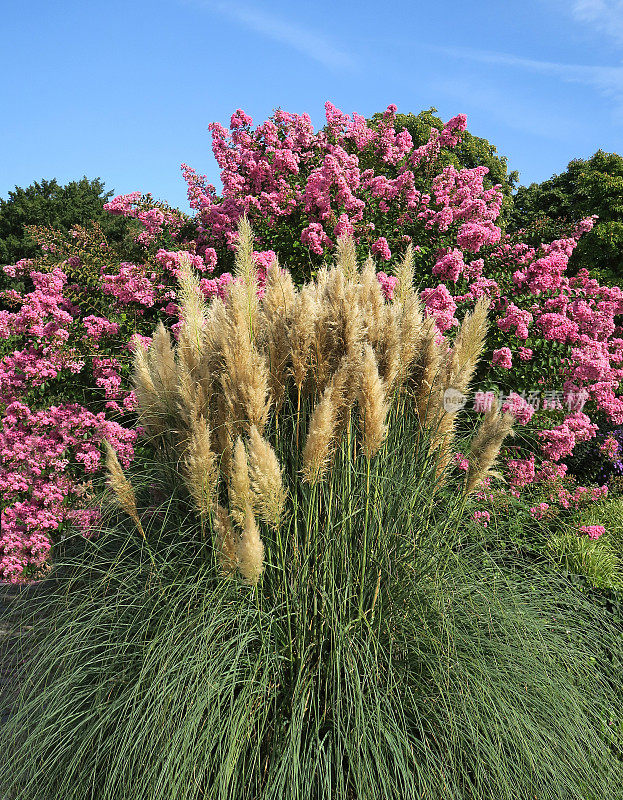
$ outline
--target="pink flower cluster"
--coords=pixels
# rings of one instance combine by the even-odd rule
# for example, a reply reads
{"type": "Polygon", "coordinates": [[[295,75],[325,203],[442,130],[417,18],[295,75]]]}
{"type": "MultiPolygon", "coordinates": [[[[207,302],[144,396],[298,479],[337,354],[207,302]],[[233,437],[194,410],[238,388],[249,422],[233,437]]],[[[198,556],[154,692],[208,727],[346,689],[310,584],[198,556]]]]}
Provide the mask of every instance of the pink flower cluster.
{"type": "Polygon", "coordinates": [[[438,328],[442,333],[448,330],[452,327],[458,325],[458,321],[454,315],[457,309],[457,306],[451,294],[445,284],[441,283],[435,288],[429,288],[422,291],[421,295],[424,302],[426,315],[430,317],[434,317],[438,328]]]}
{"type": "Polygon", "coordinates": [[[492,364],[504,369],[511,369],[512,365],[512,353],[509,347],[506,346],[493,351],[492,364]]]}
{"type": "Polygon", "coordinates": [[[534,518],[539,519],[543,519],[550,507],[548,503],[542,502],[535,506],[530,508],[530,512],[534,518]]]}
{"type": "Polygon", "coordinates": [[[121,263],[118,272],[113,274],[101,274],[103,293],[115,296],[123,305],[135,302],[147,307],[154,306],[156,296],[154,284],[155,278],[155,272],[147,273],[141,266],[130,263],[121,263]]]}
{"type": "Polygon", "coordinates": [[[605,439],[599,446],[600,451],[610,460],[614,461],[620,453],[620,447],[618,441],[612,435],[608,435],[605,439]]]}
{"type": "Polygon", "coordinates": [[[578,527],[581,534],[586,534],[591,539],[596,540],[602,536],[605,532],[605,527],[602,525],[586,525],[578,527]]]}
{"type": "Polygon", "coordinates": [[[502,405],[502,411],[511,413],[520,424],[525,425],[531,420],[535,412],[535,407],[520,395],[512,392],[508,399],[502,405]]]}
{"type": "Polygon", "coordinates": [[[595,436],[598,429],[597,425],[591,423],[590,418],[582,412],[575,412],[567,417],[564,422],[554,428],[540,431],[538,436],[542,439],[541,448],[543,453],[547,459],[556,462],[572,453],[576,443],[586,441],[595,436]]]}
{"type": "Polygon", "coordinates": [[[123,216],[136,219],[141,225],[142,229],[135,237],[136,241],[147,248],[166,230],[174,239],[178,236],[185,217],[179,211],[170,209],[162,204],[154,203],[149,195],[145,196],[137,191],[128,194],[117,196],[103,206],[105,210],[114,215],[123,216]]]}
{"type": "Polygon", "coordinates": [[[483,527],[487,527],[490,520],[490,513],[485,510],[476,510],[473,514],[473,519],[483,525],[483,527]]]}
{"type": "Polygon", "coordinates": [[[104,413],[94,414],[75,404],[50,407],[40,411],[33,411],[23,403],[14,400],[6,406],[0,438],[0,454],[2,458],[0,473],[0,490],[3,496],[3,508],[1,514],[2,532],[0,536],[0,579],[19,580],[27,567],[35,568],[43,566],[51,545],[51,536],[72,524],[84,525],[96,519],[96,509],[72,509],[71,503],[84,495],[84,475],[96,472],[100,466],[100,443],[105,436],[117,450],[120,460],[127,465],[133,456],[133,445],[137,434],[105,418],[104,413]]]}
{"type": "Polygon", "coordinates": [[[535,455],[531,453],[530,457],[523,459],[509,459],[506,463],[506,467],[510,484],[517,489],[525,487],[535,482],[536,478],[535,455]]]}

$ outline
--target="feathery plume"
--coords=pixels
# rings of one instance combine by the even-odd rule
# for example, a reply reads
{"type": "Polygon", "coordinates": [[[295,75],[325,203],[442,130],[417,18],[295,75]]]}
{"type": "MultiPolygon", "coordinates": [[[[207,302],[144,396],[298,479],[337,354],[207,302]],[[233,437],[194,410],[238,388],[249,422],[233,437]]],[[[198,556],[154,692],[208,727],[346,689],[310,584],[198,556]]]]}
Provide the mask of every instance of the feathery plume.
{"type": "Polygon", "coordinates": [[[140,521],[137,510],[135,492],[130,482],[126,477],[124,473],[115,451],[106,438],[103,442],[106,453],[106,466],[110,485],[115,495],[120,506],[123,510],[134,522],[141,536],[145,539],[145,534],[140,521]]]}
{"type": "Polygon", "coordinates": [[[246,505],[241,535],[237,543],[238,569],[247,583],[252,586],[256,586],[264,568],[264,548],[251,506],[246,505]]]}
{"type": "Polygon", "coordinates": [[[364,315],[366,328],[366,336],[371,345],[375,348],[382,335],[383,310],[385,303],[381,287],[376,275],[373,259],[368,255],[361,274],[361,307],[364,315]]]}
{"type": "Polygon", "coordinates": [[[238,437],[234,447],[229,488],[229,494],[231,513],[233,519],[240,528],[244,528],[247,507],[252,507],[252,498],[246,449],[241,437],[238,437]]]}
{"type": "Polygon", "coordinates": [[[386,435],[386,428],[385,421],[388,410],[385,394],[385,385],[379,374],[377,362],[372,347],[367,343],[364,350],[359,401],[362,413],[363,443],[362,448],[366,457],[370,458],[378,452],[386,435]]]}
{"type": "Polygon", "coordinates": [[[236,277],[241,279],[242,283],[250,290],[257,290],[257,268],[253,256],[253,235],[251,226],[245,213],[240,219],[238,225],[238,238],[236,243],[235,256],[235,266],[234,273],[236,277]]]}
{"type": "Polygon", "coordinates": [[[358,274],[358,268],[354,238],[349,235],[343,235],[338,238],[336,264],[347,280],[351,280],[358,274]]]}
{"type": "Polygon", "coordinates": [[[231,514],[232,518],[241,530],[241,534],[236,543],[236,552],[239,570],[249,585],[256,585],[263,569],[264,547],[259,534],[253,511],[253,499],[249,475],[249,468],[246,450],[242,439],[238,437],[234,449],[229,491],[231,514]]]}
{"type": "Polygon", "coordinates": [[[180,364],[178,368],[177,399],[177,406],[185,427],[187,428],[191,426],[192,422],[205,413],[205,398],[202,386],[193,378],[191,373],[184,364],[180,364]]]}
{"type": "Polygon", "coordinates": [[[401,366],[399,382],[404,383],[410,373],[412,367],[418,356],[422,342],[422,336],[424,320],[421,304],[418,295],[414,292],[405,298],[401,308],[402,312],[400,328],[400,362],[401,366]]]}
{"type": "Polygon", "coordinates": [[[276,530],[279,528],[285,504],[285,491],[282,478],[282,471],[275,452],[269,443],[260,434],[257,427],[253,425],[250,430],[249,437],[249,463],[250,483],[253,494],[253,504],[261,519],[276,530]]]}
{"type": "Polygon", "coordinates": [[[214,520],[215,543],[219,565],[222,574],[227,577],[232,576],[235,572],[238,566],[238,558],[236,544],[236,536],[234,532],[230,516],[226,509],[217,503],[214,520]]]}
{"type": "Polygon", "coordinates": [[[507,435],[512,435],[513,417],[510,413],[500,413],[500,409],[496,407],[487,412],[472,442],[469,457],[469,466],[466,478],[466,493],[470,493],[487,475],[492,467],[499,453],[502,444],[507,435]]]}
{"type": "Polygon", "coordinates": [[[377,346],[378,359],[378,370],[383,380],[388,397],[398,383],[403,369],[401,358],[402,318],[403,314],[402,309],[398,304],[384,305],[381,336],[377,346]]]}
{"type": "Polygon", "coordinates": [[[256,346],[254,340],[254,326],[257,321],[256,306],[253,305],[253,315],[249,317],[249,307],[246,301],[245,287],[239,283],[232,287],[227,298],[226,311],[226,326],[221,339],[223,368],[220,374],[221,386],[230,409],[232,422],[240,428],[246,421],[263,430],[268,415],[269,407],[268,369],[266,356],[256,346]]]}
{"type": "Polygon", "coordinates": [[[313,485],[321,479],[330,459],[332,439],[334,435],[337,418],[337,407],[334,396],[333,384],[329,384],[325,389],[321,399],[316,405],[312,414],[306,441],[303,452],[303,479],[313,485]]]}
{"type": "Polygon", "coordinates": [[[166,408],[163,403],[156,387],[150,371],[147,359],[147,352],[141,343],[137,343],[135,348],[133,362],[132,386],[135,392],[140,423],[145,427],[148,433],[154,436],[162,434],[166,429],[166,408]]]}
{"type": "Polygon", "coordinates": [[[208,515],[213,505],[218,478],[216,457],[211,447],[210,427],[205,417],[198,417],[191,422],[188,450],[185,461],[185,479],[190,493],[200,514],[204,518],[208,515]]]}
{"type": "Polygon", "coordinates": [[[360,388],[362,363],[361,348],[355,352],[347,353],[341,360],[331,379],[332,396],[335,409],[336,419],[334,429],[334,439],[338,439],[347,427],[350,417],[351,410],[359,395],[360,388]]]}
{"type": "Polygon", "coordinates": [[[350,282],[346,287],[342,304],[339,310],[343,344],[340,350],[348,355],[359,355],[364,337],[364,320],[360,305],[360,296],[359,285],[350,282]]]}
{"type": "Polygon", "coordinates": [[[201,290],[198,278],[192,269],[187,255],[180,255],[179,261],[180,267],[178,280],[179,284],[179,292],[178,296],[182,321],[178,347],[178,353],[186,355],[194,366],[198,359],[198,355],[201,348],[205,318],[207,314],[207,306],[201,290]]]}
{"type": "Polygon", "coordinates": [[[418,416],[421,423],[430,426],[434,424],[441,404],[438,387],[442,355],[437,339],[437,331],[433,317],[424,322],[418,360],[415,369],[412,373],[412,379],[415,386],[415,394],[418,416]]]}
{"type": "Polygon", "coordinates": [[[265,318],[266,338],[268,352],[269,368],[268,376],[270,392],[277,408],[281,407],[287,379],[287,369],[290,358],[290,344],[288,332],[292,324],[292,318],[297,295],[290,273],[282,269],[274,261],[267,273],[266,289],[262,304],[262,310],[265,318]]]}
{"type": "Polygon", "coordinates": [[[403,259],[395,271],[395,275],[397,282],[394,291],[394,300],[403,304],[408,296],[414,292],[413,288],[414,276],[414,262],[413,249],[410,243],[405,252],[403,259]]]}
{"type": "Polygon", "coordinates": [[[308,372],[310,363],[310,351],[313,340],[316,320],[319,310],[319,304],[316,297],[316,291],[313,285],[309,284],[302,288],[296,299],[291,327],[288,332],[294,382],[300,394],[308,372]]]}
{"type": "Polygon", "coordinates": [[[165,328],[162,321],[158,321],[152,341],[147,353],[147,361],[150,374],[157,392],[167,406],[173,409],[177,383],[177,368],[174,350],[172,346],[170,334],[165,328]]]}
{"type": "Polygon", "coordinates": [[[463,392],[467,391],[485,342],[488,327],[487,316],[489,305],[489,299],[483,295],[477,302],[473,311],[465,317],[458,331],[454,344],[447,357],[444,389],[451,387],[463,392]]]}

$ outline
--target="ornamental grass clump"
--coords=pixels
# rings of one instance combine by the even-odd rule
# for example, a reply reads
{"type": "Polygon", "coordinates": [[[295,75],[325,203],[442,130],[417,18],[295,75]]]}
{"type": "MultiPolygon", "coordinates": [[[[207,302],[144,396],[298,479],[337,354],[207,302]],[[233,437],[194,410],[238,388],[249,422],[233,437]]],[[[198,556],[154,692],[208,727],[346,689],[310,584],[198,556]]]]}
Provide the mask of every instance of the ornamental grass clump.
{"type": "MultiPolygon", "coordinates": [[[[259,299],[252,234],[245,217],[239,227],[235,280],[225,300],[216,299],[207,307],[188,261],[181,260],[180,293],[182,322],[176,346],[160,323],[148,350],[136,348],[134,383],[141,421],[161,454],[178,454],[189,493],[202,520],[223,518],[222,504],[227,500],[236,535],[238,568],[247,582],[256,583],[262,571],[263,548],[255,518],[277,531],[286,512],[287,494],[282,475],[284,466],[312,487],[325,477],[344,438],[354,463],[359,453],[367,462],[379,452],[385,439],[389,419],[412,414],[430,434],[429,455],[435,460],[440,480],[449,462],[457,412],[445,403],[447,391],[467,392],[485,341],[487,302],[483,297],[464,320],[452,345],[439,334],[433,319],[425,318],[413,281],[413,253],[409,247],[398,272],[395,300],[386,302],[371,258],[359,269],[352,239],[342,238],[338,244],[335,265],[321,269],[316,279],[297,290],[290,275],[275,262],[268,271],[264,295],[259,299]],[[292,446],[283,465],[275,452],[289,441],[292,446]]],[[[487,473],[511,424],[510,414],[488,417],[475,441],[479,448],[466,485],[470,492],[487,473]],[[482,435],[493,443],[482,449],[482,435]]]]}
{"type": "Polygon", "coordinates": [[[466,482],[459,483],[449,468],[458,409],[443,403],[447,390],[467,388],[485,323],[485,305],[464,322],[453,345],[439,336],[423,314],[411,284],[408,252],[394,302],[385,301],[369,262],[359,270],[348,241],[341,242],[336,263],[299,290],[277,265],[269,271],[265,296],[259,300],[252,266],[250,232],[243,223],[237,257],[238,278],[226,298],[204,307],[192,299],[197,287],[189,270],[183,278],[185,298],[177,345],[160,332],[157,342],[172,369],[161,370],[153,349],[137,354],[135,378],[143,424],[151,437],[155,458],[121,480],[114,465],[109,486],[119,501],[100,537],[68,543],[67,570],[59,571],[48,614],[32,632],[21,701],[1,735],[8,763],[0,773],[0,788],[27,800],[127,800],[272,799],[507,800],[537,796],[546,800],[593,800],[620,797],[623,765],[614,727],[621,702],[612,651],[618,647],[614,623],[563,579],[537,565],[512,562],[503,547],[475,540],[462,517],[473,487],[490,470],[509,420],[492,417],[474,440],[474,467],[466,482]],[[135,508],[145,536],[137,534],[135,508]]]}

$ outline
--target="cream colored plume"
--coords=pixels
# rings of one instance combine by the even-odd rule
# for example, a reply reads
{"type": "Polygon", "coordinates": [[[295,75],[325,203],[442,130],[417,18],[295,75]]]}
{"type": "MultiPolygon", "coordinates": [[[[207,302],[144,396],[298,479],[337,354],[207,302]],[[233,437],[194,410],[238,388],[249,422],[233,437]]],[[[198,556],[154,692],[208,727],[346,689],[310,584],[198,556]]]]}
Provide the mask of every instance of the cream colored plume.
{"type": "Polygon", "coordinates": [[[290,273],[280,268],[276,261],[268,268],[265,292],[262,304],[262,310],[265,320],[266,347],[268,352],[269,380],[269,388],[276,407],[280,408],[283,401],[291,358],[289,332],[292,327],[297,295],[290,273]]]}
{"type": "Polygon", "coordinates": [[[145,534],[141,524],[137,509],[135,493],[130,481],[126,477],[117,456],[116,452],[106,438],[103,442],[106,453],[106,465],[109,483],[115,495],[120,506],[123,510],[134,522],[141,536],[145,539],[145,534]]]}
{"type": "Polygon", "coordinates": [[[182,253],[179,258],[180,269],[178,298],[182,323],[179,336],[178,355],[185,360],[189,369],[194,369],[198,363],[202,346],[204,325],[207,314],[207,306],[203,296],[197,276],[193,271],[187,255],[182,253]]]}
{"type": "Polygon", "coordinates": [[[264,568],[264,546],[251,508],[247,506],[242,532],[237,544],[238,569],[247,583],[252,586],[257,585],[264,568]]]}
{"type": "Polygon", "coordinates": [[[486,296],[482,296],[477,302],[472,313],[466,315],[459,329],[453,345],[446,359],[445,381],[446,387],[451,387],[463,392],[467,391],[483,349],[488,328],[487,315],[490,302],[486,296]]]}
{"type": "Polygon", "coordinates": [[[358,273],[358,268],[354,238],[348,235],[343,235],[338,238],[336,260],[336,264],[342,272],[347,280],[353,280],[358,273]]]}
{"type": "Polygon", "coordinates": [[[284,510],[286,497],[282,476],[282,471],[277,457],[272,447],[260,434],[257,427],[253,425],[250,430],[249,439],[249,466],[250,484],[253,494],[253,506],[262,520],[275,529],[279,528],[284,510]]]}
{"type": "Polygon", "coordinates": [[[218,479],[217,459],[211,445],[211,436],[209,423],[203,416],[192,420],[191,425],[188,449],[185,461],[185,480],[191,495],[200,514],[204,518],[208,516],[214,504],[218,479]]]}
{"type": "Polygon", "coordinates": [[[167,428],[167,411],[166,402],[157,389],[149,368],[146,350],[141,343],[137,343],[134,351],[132,383],[136,398],[140,424],[144,426],[148,434],[156,436],[165,432],[167,428]]]}
{"type": "Polygon", "coordinates": [[[395,273],[397,281],[394,291],[394,297],[396,302],[404,303],[410,295],[414,293],[413,287],[414,279],[414,262],[413,249],[411,244],[409,244],[404,256],[395,273]]]}
{"type": "Polygon", "coordinates": [[[332,443],[336,426],[338,408],[335,400],[333,384],[326,387],[320,400],[316,405],[312,414],[303,453],[303,461],[302,468],[304,480],[312,484],[316,483],[322,478],[330,460],[332,443]]]}
{"type": "Polygon", "coordinates": [[[508,413],[503,413],[496,407],[486,413],[483,421],[477,431],[471,445],[468,462],[469,466],[466,478],[466,492],[470,493],[488,475],[496,460],[505,438],[512,433],[514,417],[508,413]]]}
{"type": "Polygon", "coordinates": [[[236,552],[239,570],[246,582],[252,585],[256,585],[263,570],[264,547],[262,543],[253,510],[253,496],[250,483],[248,459],[243,440],[239,437],[236,442],[234,449],[229,491],[231,515],[241,532],[236,541],[236,552]]]}
{"type": "Polygon", "coordinates": [[[359,400],[362,420],[362,431],[363,437],[362,448],[366,457],[370,458],[378,452],[384,440],[386,433],[386,427],[385,422],[389,408],[386,399],[385,385],[380,377],[376,359],[372,347],[368,344],[364,349],[359,400]]]}
{"type": "Polygon", "coordinates": [[[232,576],[235,572],[238,566],[238,559],[236,541],[236,537],[229,514],[223,506],[217,505],[214,518],[214,527],[216,539],[215,543],[218,561],[221,572],[224,576],[232,576]]]}
{"type": "Polygon", "coordinates": [[[241,529],[244,525],[246,509],[253,506],[253,497],[251,491],[247,453],[242,438],[238,437],[234,447],[229,487],[229,494],[231,514],[235,522],[241,529]]]}

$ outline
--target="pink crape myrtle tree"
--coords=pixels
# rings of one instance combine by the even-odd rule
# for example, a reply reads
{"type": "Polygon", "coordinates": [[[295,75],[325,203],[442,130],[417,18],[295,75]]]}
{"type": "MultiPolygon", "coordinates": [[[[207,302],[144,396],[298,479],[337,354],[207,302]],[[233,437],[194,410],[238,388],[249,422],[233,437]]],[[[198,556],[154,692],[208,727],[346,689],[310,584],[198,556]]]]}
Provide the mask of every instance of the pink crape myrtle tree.
{"type": "MultiPolygon", "coordinates": [[[[222,193],[186,164],[182,167],[194,216],[187,216],[138,192],[117,197],[106,205],[109,213],[126,216],[133,225],[132,248],[111,245],[96,226],[68,234],[39,230],[42,258],[5,267],[8,276],[24,279],[23,289],[4,292],[5,309],[0,311],[2,432],[0,579],[21,580],[45,566],[50,546],[70,526],[92,526],[98,510],[83,504],[91,479],[100,473],[100,441],[107,436],[127,464],[139,437],[128,380],[130,348],[147,343],[157,318],[176,329],[175,283],[182,251],[197,270],[205,297],[224,296],[230,283],[238,220],[245,213],[254,227],[260,287],[267,267],[277,258],[300,282],[329,260],[339,236],[352,235],[361,256],[371,253],[379,266],[378,277],[389,302],[394,289],[393,268],[411,244],[425,312],[435,318],[440,336],[451,338],[459,320],[483,293],[491,299],[491,328],[487,353],[470,402],[474,415],[484,412],[488,402],[502,402],[516,417],[525,444],[505,452],[506,493],[521,496],[547,492],[540,505],[573,508],[603,496],[608,487],[577,487],[567,474],[566,457],[597,433],[596,418],[622,424],[623,404],[618,391],[623,371],[623,341],[616,317],[623,312],[623,294],[619,288],[601,286],[585,271],[568,276],[567,263],[582,233],[591,229],[594,219],[585,219],[569,237],[533,248],[505,234],[501,215],[506,199],[501,185],[492,185],[485,166],[460,167],[450,156],[465,134],[466,118],[459,114],[439,129],[432,126],[428,141],[416,143],[393,105],[371,122],[355,113],[350,117],[327,102],[325,127],[315,132],[309,117],[280,111],[258,126],[241,110],[232,114],[229,130],[212,123],[213,152],[221,169],[222,193]],[[82,394],[66,403],[68,385],[80,385],[82,394]]],[[[466,468],[469,454],[460,456],[456,469],[466,468]]],[[[489,502],[492,490],[485,485],[480,498],[489,502]]],[[[535,517],[547,511],[534,504],[535,517]]]]}

